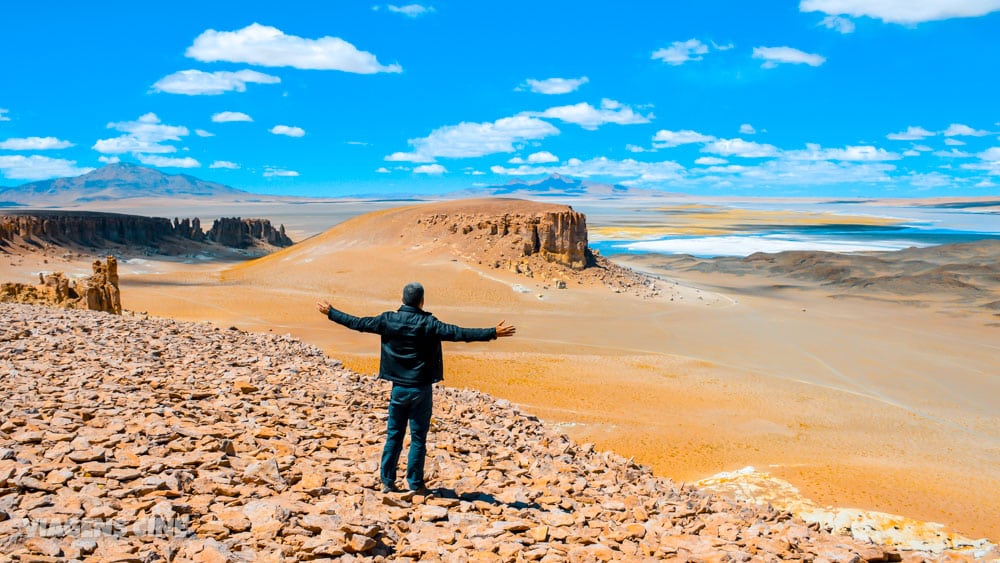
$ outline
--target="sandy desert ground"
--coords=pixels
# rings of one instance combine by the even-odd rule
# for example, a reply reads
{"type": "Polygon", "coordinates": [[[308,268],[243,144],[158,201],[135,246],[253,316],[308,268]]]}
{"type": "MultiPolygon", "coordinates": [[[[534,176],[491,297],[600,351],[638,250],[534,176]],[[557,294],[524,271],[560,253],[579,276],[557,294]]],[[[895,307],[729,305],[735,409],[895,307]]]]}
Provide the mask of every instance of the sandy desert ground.
{"type": "MultiPolygon", "coordinates": [[[[417,279],[427,287],[427,308],[445,321],[468,326],[490,326],[503,319],[518,326],[518,337],[492,343],[446,345],[446,386],[475,388],[512,401],[583,442],[589,441],[651,465],[658,474],[687,482],[750,465],[789,481],[819,504],[860,507],[946,524],[949,529],[973,537],[1000,539],[1000,354],[994,317],[990,311],[942,309],[934,295],[909,295],[906,303],[855,296],[832,298],[829,290],[803,282],[788,288],[765,275],[676,270],[644,260],[632,264],[661,278],[663,294],[656,300],[580,283],[565,289],[461,258],[467,249],[404,237],[408,211],[390,210],[351,219],[284,251],[247,263],[124,260],[121,267],[124,307],[179,319],[210,321],[256,331],[288,332],[315,344],[364,374],[376,371],[378,336],[356,334],[328,322],[312,308],[317,298],[327,298],[347,312],[366,316],[397,307],[402,284],[417,279]]],[[[3,256],[0,260],[0,278],[30,281],[38,270],[86,269],[86,265],[3,256]]],[[[267,216],[290,227],[292,233],[311,234],[323,222],[322,211],[298,212],[272,205],[267,216]]],[[[390,203],[337,207],[344,212],[328,222],[390,203]]]]}

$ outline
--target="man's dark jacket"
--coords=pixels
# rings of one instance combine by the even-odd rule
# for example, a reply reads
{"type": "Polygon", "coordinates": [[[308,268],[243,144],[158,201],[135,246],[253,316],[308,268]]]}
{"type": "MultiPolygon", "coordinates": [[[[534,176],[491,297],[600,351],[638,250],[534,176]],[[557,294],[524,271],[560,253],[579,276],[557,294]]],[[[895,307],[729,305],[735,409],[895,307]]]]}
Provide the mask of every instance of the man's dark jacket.
{"type": "Polygon", "coordinates": [[[443,380],[443,361],[441,341],[488,341],[496,338],[496,328],[464,328],[441,322],[430,313],[409,305],[403,305],[396,311],[388,311],[374,317],[356,317],[330,307],[328,316],[330,320],[356,331],[381,334],[381,353],[379,377],[399,385],[411,387],[428,385],[443,380]]]}

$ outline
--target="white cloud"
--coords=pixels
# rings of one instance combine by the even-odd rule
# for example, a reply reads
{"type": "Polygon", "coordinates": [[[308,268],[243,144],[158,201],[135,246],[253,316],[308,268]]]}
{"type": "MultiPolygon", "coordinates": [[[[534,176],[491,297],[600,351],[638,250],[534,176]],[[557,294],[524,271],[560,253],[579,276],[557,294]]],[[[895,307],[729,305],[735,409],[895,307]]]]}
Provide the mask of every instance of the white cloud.
{"type": "Polygon", "coordinates": [[[236,163],[229,161],[217,160],[210,164],[209,168],[216,169],[239,169],[240,165],[236,163]]]}
{"type": "Polygon", "coordinates": [[[9,121],[10,121],[10,118],[6,115],[9,113],[9,109],[0,108],[0,122],[9,121]]]}
{"type": "Polygon", "coordinates": [[[888,140],[921,140],[927,137],[934,136],[934,133],[919,126],[909,126],[905,131],[896,133],[891,133],[886,136],[888,140]]]}
{"type": "Polygon", "coordinates": [[[656,60],[661,60],[671,65],[676,66],[681,65],[688,61],[695,61],[704,59],[702,55],[707,54],[709,50],[708,46],[696,39],[691,39],[686,41],[675,41],[668,47],[658,49],[652,53],[651,59],[656,60]]]}
{"type": "Polygon", "coordinates": [[[656,152],[655,149],[648,149],[644,147],[632,144],[627,144],[625,149],[630,152],[637,153],[652,152],[656,152]]]}
{"type": "Polygon", "coordinates": [[[975,155],[980,160],[976,162],[963,164],[962,163],[961,168],[971,170],[982,170],[987,172],[992,175],[1000,175],[1000,147],[992,147],[975,155]]]}
{"type": "Polygon", "coordinates": [[[748,158],[760,158],[777,156],[780,152],[775,146],[768,144],[763,144],[735,138],[736,139],[718,139],[708,144],[700,150],[703,152],[725,156],[732,156],[748,158]]]}
{"type": "Polygon", "coordinates": [[[632,159],[618,160],[609,159],[605,157],[598,157],[584,161],[574,158],[569,159],[565,164],[558,166],[536,166],[524,165],[514,168],[507,168],[500,166],[491,166],[491,171],[495,174],[523,176],[555,174],[581,178],[598,177],[627,178],[640,182],[652,182],[672,180],[679,180],[684,169],[681,165],[672,161],[656,162],[643,162],[632,159]]]}
{"type": "Polygon", "coordinates": [[[251,122],[254,120],[247,114],[242,112],[226,111],[212,114],[211,120],[216,123],[229,122],[251,122]]]}
{"type": "Polygon", "coordinates": [[[695,160],[695,164],[701,165],[712,166],[722,165],[728,163],[728,161],[724,159],[716,157],[701,157],[695,160]]]}
{"type": "Polygon", "coordinates": [[[707,143],[716,140],[716,137],[704,134],[691,130],[669,131],[671,130],[660,130],[653,136],[653,146],[656,148],[670,148],[686,144],[703,143],[707,143]]]}
{"type": "Polygon", "coordinates": [[[827,15],[819,24],[829,29],[833,29],[842,34],[850,34],[855,30],[855,26],[854,22],[847,18],[836,15],[827,15]]]}
{"type": "Polygon", "coordinates": [[[440,175],[446,173],[447,169],[443,166],[439,164],[424,164],[426,165],[421,165],[414,168],[413,172],[417,174],[436,175],[440,175]]]}
{"type": "Polygon", "coordinates": [[[933,151],[933,148],[929,146],[925,145],[913,145],[911,149],[922,152],[929,152],[933,151]]]}
{"type": "Polygon", "coordinates": [[[175,146],[161,144],[167,141],[180,141],[183,136],[190,134],[187,128],[182,126],[174,126],[162,124],[155,113],[147,113],[135,121],[117,122],[108,123],[107,128],[117,130],[126,134],[117,137],[98,140],[91,148],[105,154],[142,153],[171,153],[177,150],[175,146]]]}
{"type": "Polygon", "coordinates": [[[823,64],[827,60],[822,55],[807,53],[797,49],[785,46],[779,47],[754,47],[752,57],[766,61],[760,67],[767,69],[774,68],[783,63],[794,64],[806,64],[810,66],[817,67],[823,64]]]}
{"type": "Polygon", "coordinates": [[[943,135],[948,137],[955,136],[984,136],[988,134],[988,132],[983,130],[977,130],[963,124],[958,124],[952,123],[943,133],[943,135]]]}
{"type": "Polygon", "coordinates": [[[283,125],[277,125],[268,130],[271,134],[282,135],[293,137],[303,137],[305,134],[305,130],[299,127],[283,125]]]}
{"type": "Polygon", "coordinates": [[[988,179],[983,179],[983,180],[975,184],[974,187],[990,188],[998,186],[995,183],[988,179]]]}
{"type": "Polygon", "coordinates": [[[26,138],[10,138],[4,141],[0,142],[0,149],[11,150],[51,150],[62,149],[74,146],[73,143],[53,137],[28,137],[26,138]]]}
{"type": "Polygon", "coordinates": [[[199,35],[185,53],[189,57],[205,62],[215,62],[220,61],[278,67],[287,66],[301,69],[334,70],[364,74],[383,72],[401,72],[402,68],[398,64],[382,65],[372,53],[358,50],[354,45],[337,37],[326,36],[316,39],[309,39],[287,34],[276,28],[255,23],[236,31],[220,31],[209,29],[199,35]]]}
{"type": "Polygon", "coordinates": [[[203,129],[195,129],[194,133],[198,136],[201,137],[211,137],[215,136],[215,134],[210,132],[203,129]]]}
{"type": "Polygon", "coordinates": [[[950,146],[962,146],[967,144],[963,141],[957,139],[951,138],[947,138],[944,140],[944,144],[950,146]]]}
{"type": "Polygon", "coordinates": [[[297,177],[300,175],[297,171],[272,167],[265,167],[263,174],[264,177],[297,177]]]}
{"type": "Polygon", "coordinates": [[[88,167],[82,168],[78,167],[76,161],[33,155],[29,156],[17,155],[0,155],[0,171],[7,179],[34,180],[40,180],[58,177],[65,177],[78,176],[94,170],[88,167]]]}
{"type": "Polygon", "coordinates": [[[120,162],[122,160],[117,156],[110,156],[112,157],[102,155],[98,157],[98,161],[107,164],[115,164],[120,162]]]}
{"type": "Polygon", "coordinates": [[[578,78],[551,78],[543,80],[528,79],[517,89],[520,90],[528,87],[532,92],[550,95],[571,93],[575,91],[581,86],[589,82],[589,78],[585,76],[578,78]]]}
{"type": "Polygon", "coordinates": [[[152,85],[153,91],[159,92],[188,95],[217,95],[232,91],[245,92],[247,83],[274,84],[282,82],[279,77],[265,74],[252,70],[206,72],[198,70],[184,70],[165,76],[152,85]]]}
{"type": "Polygon", "coordinates": [[[913,157],[918,156],[922,153],[916,150],[911,149],[903,152],[903,156],[908,157],[913,157]]]}
{"type": "Polygon", "coordinates": [[[374,171],[377,173],[382,174],[388,174],[392,172],[388,169],[389,168],[384,167],[380,167],[374,171]]]}
{"type": "Polygon", "coordinates": [[[541,151],[530,154],[528,157],[527,162],[532,164],[549,163],[557,162],[560,160],[555,155],[550,152],[546,151],[541,151]]]}
{"type": "Polygon", "coordinates": [[[838,148],[824,148],[817,144],[807,144],[806,150],[784,151],[783,157],[792,160],[814,160],[857,161],[878,162],[902,159],[900,155],[872,146],[848,146],[842,149],[838,148]]]}
{"type": "Polygon", "coordinates": [[[476,123],[463,122],[456,125],[445,126],[434,130],[426,137],[408,140],[414,151],[409,153],[399,152],[386,156],[386,161],[431,162],[437,157],[456,158],[475,157],[499,153],[515,153],[515,144],[539,139],[559,134],[559,130],[548,122],[524,115],[519,115],[500,119],[494,122],[476,123]]]}
{"type": "Polygon", "coordinates": [[[756,129],[749,123],[745,123],[740,125],[739,134],[752,135],[757,133],[756,129]]]}
{"type": "Polygon", "coordinates": [[[818,11],[831,15],[845,15],[853,17],[865,16],[878,19],[888,23],[907,24],[916,24],[922,22],[964,17],[976,17],[1000,10],[1000,0],[826,0],[801,0],[799,9],[804,12],[818,11]]]}
{"type": "Polygon", "coordinates": [[[191,168],[196,168],[202,166],[197,160],[191,157],[167,157],[155,155],[137,155],[137,158],[141,163],[153,166],[162,167],[191,168]]]}
{"type": "Polygon", "coordinates": [[[366,147],[371,146],[371,143],[362,141],[345,141],[345,144],[355,146],[361,146],[366,147]]]}
{"type": "Polygon", "coordinates": [[[425,6],[418,4],[410,4],[402,6],[390,5],[385,6],[391,12],[401,14],[411,18],[416,18],[433,12],[436,10],[431,6],[425,6]]]}
{"type": "Polygon", "coordinates": [[[552,118],[576,124],[588,130],[596,130],[599,126],[609,123],[613,123],[622,125],[647,123],[654,118],[654,114],[643,115],[635,112],[631,107],[610,99],[603,99],[599,109],[587,103],[581,103],[570,105],[553,107],[541,112],[526,112],[522,115],[537,117],[552,118]]]}
{"type": "Polygon", "coordinates": [[[934,151],[932,155],[944,158],[966,158],[974,156],[967,152],[953,148],[948,151],[934,151]]]}

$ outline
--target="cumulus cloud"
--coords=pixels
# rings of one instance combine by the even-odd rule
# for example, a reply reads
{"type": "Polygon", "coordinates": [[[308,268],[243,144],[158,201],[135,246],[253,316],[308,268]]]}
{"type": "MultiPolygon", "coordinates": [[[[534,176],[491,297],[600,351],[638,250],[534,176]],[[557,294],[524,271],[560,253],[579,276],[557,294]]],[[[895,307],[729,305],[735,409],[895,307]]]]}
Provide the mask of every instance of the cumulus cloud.
{"type": "Polygon", "coordinates": [[[443,166],[439,164],[427,164],[425,165],[421,165],[414,168],[413,172],[417,174],[436,175],[440,175],[446,173],[447,169],[443,166]]]}
{"type": "Polygon", "coordinates": [[[835,30],[842,34],[847,34],[852,33],[855,29],[855,25],[852,20],[836,15],[830,15],[821,20],[819,25],[835,30]]]}
{"type": "Polygon", "coordinates": [[[27,156],[19,155],[0,155],[0,171],[7,179],[30,180],[40,180],[58,177],[70,177],[85,174],[94,169],[89,167],[78,167],[76,161],[48,157],[36,155],[27,156]]]}
{"type": "Polygon", "coordinates": [[[202,137],[209,137],[216,136],[212,133],[203,129],[196,129],[194,132],[197,136],[202,137]]]}
{"type": "Polygon", "coordinates": [[[1000,10],[1000,0],[922,0],[918,1],[900,0],[801,0],[799,9],[804,12],[819,11],[833,16],[844,15],[854,17],[868,17],[881,20],[888,23],[906,24],[910,25],[930,21],[967,17],[976,17],[1000,10]]]}
{"type": "Polygon", "coordinates": [[[775,146],[768,144],[763,144],[745,140],[738,138],[733,139],[717,139],[705,145],[700,151],[725,156],[733,156],[747,158],[763,158],[776,156],[781,152],[775,146]]]}
{"type": "Polygon", "coordinates": [[[6,115],[9,113],[9,109],[0,108],[0,122],[9,121],[10,121],[10,118],[6,115]]]}
{"type": "Polygon", "coordinates": [[[589,82],[589,78],[585,76],[577,78],[551,78],[543,80],[527,79],[524,84],[518,87],[518,90],[528,89],[532,92],[550,95],[563,94],[574,92],[581,86],[589,82]]]}
{"type": "Polygon", "coordinates": [[[782,156],[791,160],[824,160],[847,161],[863,161],[874,162],[898,160],[902,157],[898,154],[871,146],[848,146],[844,148],[824,148],[817,144],[806,144],[806,150],[785,151],[782,156]]]}
{"type": "Polygon", "coordinates": [[[968,158],[974,156],[967,152],[953,148],[948,151],[934,151],[932,155],[944,158],[968,158]]]}
{"type": "Polygon", "coordinates": [[[251,122],[254,120],[247,114],[242,112],[226,111],[220,112],[212,115],[211,120],[216,123],[229,122],[251,122]]]}
{"type": "Polygon", "coordinates": [[[703,60],[703,55],[708,53],[709,49],[707,45],[696,39],[690,39],[686,41],[673,41],[669,47],[658,49],[652,53],[651,59],[656,60],[661,60],[673,66],[678,66],[690,61],[703,60]]]}
{"type": "Polygon", "coordinates": [[[25,150],[55,150],[62,149],[74,146],[73,143],[53,137],[28,137],[24,138],[10,138],[4,141],[0,142],[0,149],[20,151],[25,150]]]}
{"type": "Polygon", "coordinates": [[[910,126],[904,131],[896,133],[891,133],[886,136],[888,140],[921,140],[927,137],[934,136],[934,133],[919,126],[910,126]]]}
{"type": "Polygon", "coordinates": [[[921,154],[918,150],[910,149],[903,152],[903,156],[908,157],[913,157],[918,156],[921,154]]]}
{"type": "Polygon", "coordinates": [[[740,125],[739,134],[752,135],[757,133],[756,129],[749,123],[745,123],[740,125]]]}
{"type": "Polygon", "coordinates": [[[388,169],[389,168],[384,167],[380,167],[374,171],[377,173],[382,174],[388,174],[392,172],[388,169]]]}
{"type": "Polygon", "coordinates": [[[397,13],[412,18],[416,18],[433,12],[436,10],[431,6],[425,6],[418,4],[410,4],[401,6],[391,5],[392,4],[386,6],[387,10],[393,13],[397,13]]]}
{"type": "Polygon", "coordinates": [[[236,163],[229,161],[220,160],[216,160],[210,164],[209,168],[216,169],[239,169],[240,165],[236,163]]]}
{"type": "Polygon", "coordinates": [[[507,162],[514,164],[538,164],[558,162],[560,160],[555,155],[547,151],[541,151],[530,154],[526,160],[520,157],[514,157],[507,162]]]}
{"type": "Polygon", "coordinates": [[[655,182],[681,179],[684,167],[674,161],[652,162],[644,162],[633,159],[616,160],[605,157],[599,157],[587,160],[572,158],[561,166],[538,166],[524,165],[512,168],[497,166],[490,167],[494,174],[522,176],[557,174],[578,178],[605,177],[629,179],[639,182],[655,182]]]}
{"type": "Polygon", "coordinates": [[[724,159],[716,157],[701,157],[695,160],[695,164],[709,166],[714,166],[726,164],[729,162],[724,159]]]}
{"type": "Polygon", "coordinates": [[[191,157],[167,157],[156,155],[140,155],[136,157],[141,163],[153,166],[160,167],[193,168],[202,166],[197,160],[191,157]]]}
{"type": "Polygon", "coordinates": [[[274,27],[254,23],[237,31],[207,30],[198,36],[186,51],[187,56],[203,62],[216,62],[220,61],[276,67],[288,66],[301,69],[332,70],[364,74],[384,72],[398,73],[403,70],[399,64],[382,65],[372,53],[359,50],[352,44],[340,38],[328,36],[312,39],[289,35],[274,27]]]}
{"type": "Polygon", "coordinates": [[[947,137],[958,136],[974,136],[978,137],[987,135],[989,133],[984,130],[977,130],[963,124],[958,124],[952,123],[942,134],[947,137]]]}
{"type": "Polygon", "coordinates": [[[175,146],[162,144],[168,141],[180,141],[182,137],[186,136],[190,133],[186,127],[167,125],[162,123],[156,114],[151,112],[140,116],[136,121],[112,122],[107,124],[107,128],[117,130],[125,134],[118,137],[98,140],[91,148],[105,154],[142,153],[171,153],[177,150],[175,146]]]}
{"type": "Polygon", "coordinates": [[[962,146],[967,144],[963,141],[953,138],[947,138],[944,140],[944,144],[950,146],[962,146]]]}
{"type": "Polygon", "coordinates": [[[961,168],[969,170],[978,170],[985,171],[991,175],[1000,175],[1000,147],[992,147],[975,155],[979,160],[972,163],[961,164],[961,168]]]}
{"type": "Polygon", "coordinates": [[[270,133],[278,135],[283,135],[291,137],[303,137],[305,134],[305,130],[299,127],[283,125],[277,125],[268,130],[270,133]]]}
{"type": "Polygon", "coordinates": [[[806,64],[810,66],[817,67],[823,64],[827,60],[822,55],[808,53],[791,47],[784,46],[779,47],[754,47],[752,57],[754,58],[765,60],[761,67],[767,69],[775,68],[780,64],[806,64]]]}
{"type": "Polygon", "coordinates": [[[413,148],[413,152],[397,152],[386,157],[387,161],[432,162],[436,157],[456,158],[475,157],[499,153],[515,153],[515,144],[536,140],[559,134],[559,130],[546,121],[525,115],[520,115],[500,119],[494,122],[476,123],[463,122],[456,125],[445,126],[434,130],[426,137],[408,140],[413,148]]]}
{"type": "Polygon", "coordinates": [[[120,162],[122,160],[116,156],[105,156],[103,155],[98,157],[98,161],[107,164],[115,164],[120,162]]]}
{"type": "Polygon", "coordinates": [[[716,140],[716,137],[704,134],[691,130],[669,131],[671,130],[660,130],[653,136],[653,146],[656,148],[670,148],[686,144],[703,143],[707,143],[716,140]]]}
{"type": "Polygon", "coordinates": [[[217,95],[232,91],[245,92],[247,83],[274,84],[282,82],[279,77],[266,74],[251,70],[206,72],[198,70],[184,70],[165,76],[152,85],[153,91],[157,92],[190,95],[217,95]]]}
{"type": "Polygon", "coordinates": [[[264,177],[297,177],[300,175],[297,171],[272,167],[265,167],[263,174],[264,177]]]}
{"type": "Polygon", "coordinates": [[[541,112],[525,112],[524,115],[547,118],[552,118],[579,125],[585,129],[594,130],[603,124],[613,123],[622,125],[647,123],[655,117],[652,113],[645,115],[635,112],[631,107],[610,99],[603,99],[598,109],[588,103],[581,103],[570,105],[553,107],[541,112]]]}

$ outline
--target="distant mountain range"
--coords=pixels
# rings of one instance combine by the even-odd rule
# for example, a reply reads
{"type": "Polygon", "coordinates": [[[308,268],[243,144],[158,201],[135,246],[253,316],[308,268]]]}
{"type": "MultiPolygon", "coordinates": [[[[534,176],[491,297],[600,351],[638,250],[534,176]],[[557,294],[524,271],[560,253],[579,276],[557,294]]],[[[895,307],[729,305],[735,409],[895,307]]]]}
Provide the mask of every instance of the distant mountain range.
{"type": "Polygon", "coordinates": [[[131,198],[189,198],[244,199],[256,195],[218,183],[206,181],[184,174],[166,174],[154,169],[127,163],[116,163],[99,168],[81,176],[40,181],[7,188],[0,188],[0,206],[22,205],[35,206],[66,206],[98,201],[110,201],[131,198]]]}

